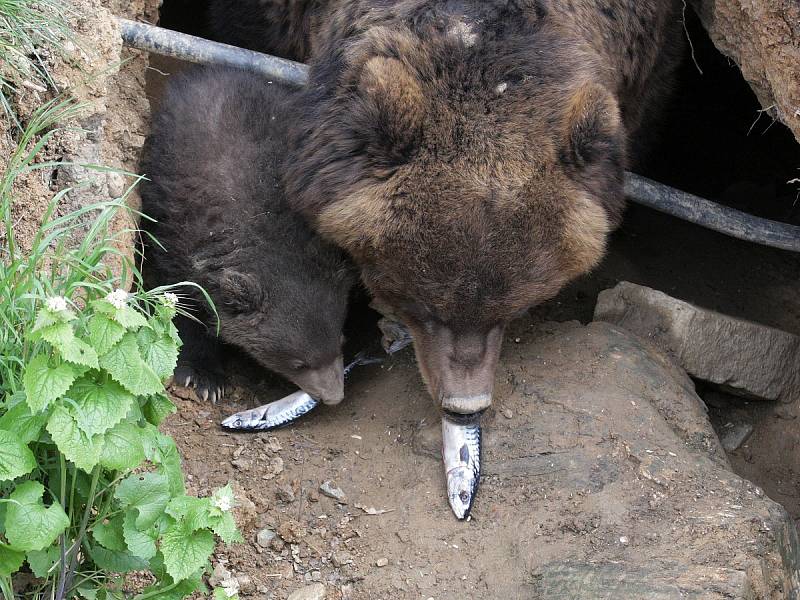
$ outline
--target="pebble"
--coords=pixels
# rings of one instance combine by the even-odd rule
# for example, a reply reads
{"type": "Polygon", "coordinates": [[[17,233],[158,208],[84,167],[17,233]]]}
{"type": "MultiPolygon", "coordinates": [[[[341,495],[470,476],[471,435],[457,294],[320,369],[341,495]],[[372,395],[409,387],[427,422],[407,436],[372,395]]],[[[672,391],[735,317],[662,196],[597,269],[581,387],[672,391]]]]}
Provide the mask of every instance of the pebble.
{"type": "Polygon", "coordinates": [[[334,552],[331,559],[334,567],[339,568],[351,562],[351,555],[347,552],[342,551],[340,552],[334,552]]]}
{"type": "Polygon", "coordinates": [[[720,436],[720,440],[723,447],[727,452],[733,452],[746,442],[752,433],[754,429],[753,425],[749,423],[736,423],[724,429],[720,436]]]}
{"type": "Polygon", "coordinates": [[[288,600],[323,600],[326,596],[326,589],[324,585],[320,583],[310,585],[296,590],[289,595],[288,600]]]}
{"type": "Polygon", "coordinates": [[[255,592],[255,585],[251,577],[243,574],[236,577],[239,584],[239,588],[241,593],[246,595],[255,592]]]}
{"type": "Polygon", "coordinates": [[[276,533],[272,530],[268,528],[264,528],[257,533],[256,539],[256,543],[260,546],[264,548],[269,547],[272,540],[276,537],[276,533]]]}
{"type": "Polygon", "coordinates": [[[389,562],[387,558],[383,557],[378,559],[375,564],[378,567],[382,567],[387,566],[389,562]]]}
{"type": "Polygon", "coordinates": [[[507,409],[502,409],[501,412],[506,419],[512,419],[513,417],[513,413],[511,409],[505,408],[507,409]]]}
{"type": "Polygon", "coordinates": [[[295,498],[295,494],[291,486],[287,484],[278,487],[276,491],[276,497],[280,500],[284,502],[289,503],[294,502],[295,498]]]}
{"type": "Polygon", "coordinates": [[[327,480],[320,485],[319,490],[322,494],[331,498],[342,504],[346,504],[347,502],[345,493],[333,482],[329,480],[327,480]]]}
{"type": "Polygon", "coordinates": [[[290,519],[280,525],[277,531],[278,535],[286,542],[293,544],[298,543],[300,539],[307,535],[306,529],[298,522],[290,519]]]}

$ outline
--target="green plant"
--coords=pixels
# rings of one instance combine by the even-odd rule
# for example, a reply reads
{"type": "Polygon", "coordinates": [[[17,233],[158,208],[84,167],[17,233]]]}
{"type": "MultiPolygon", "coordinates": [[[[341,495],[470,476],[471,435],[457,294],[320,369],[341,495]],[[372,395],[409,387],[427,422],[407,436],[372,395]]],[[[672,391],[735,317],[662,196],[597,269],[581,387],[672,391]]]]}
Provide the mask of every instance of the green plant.
{"type": "Polygon", "coordinates": [[[65,41],[71,37],[66,22],[68,4],[60,0],[0,0],[0,104],[11,119],[16,119],[7,95],[16,90],[18,86],[23,85],[42,91],[48,86],[56,88],[48,71],[47,62],[47,55],[53,52],[63,54],[65,41]]]}
{"type": "MultiPolygon", "coordinates": [[[[52,101],[35,113],[0,178],[0,218],[5,222],[0,247],[0,528],[0,597],[14,599],[13,576],[23,570],[34,576],[23,592],[27,597],[59,599],[80,596],[89,599],[122,598],[122,573],[148,570],[152,583],[135,598],[175,599],[204,588],[202,580],[217,537],[227,543],[240,539],[232,517],[233,494],[227,485],[205,499],[186,495],[176,443],[157,429],[162,419],[175,410],[161,383],[174,369],[181,340],[171,320],[181,308],[170,287],[143,292],[141,277],[132,260],[119,250],[110,225],[119,211],[128,210],[123,199],[99,203],[55,219],[58,204],[68,190],[55,195],[29,251],[19,251],[12,221],[13,181],[20,174],[44,166],[35,162],[36,154],[55,132],[48,128],[80,108],[71,103],[52,101]],[[116,288],[131,275],[133,293],[116,288]],[[77,230],[84,232],[78,245],[69,244],[77,230]],[[122,264],[121,272],[114,274],[113,263],[122,264]]],[[[215,590],[216,597],[229,596],[225,590],[215,590]]]]}

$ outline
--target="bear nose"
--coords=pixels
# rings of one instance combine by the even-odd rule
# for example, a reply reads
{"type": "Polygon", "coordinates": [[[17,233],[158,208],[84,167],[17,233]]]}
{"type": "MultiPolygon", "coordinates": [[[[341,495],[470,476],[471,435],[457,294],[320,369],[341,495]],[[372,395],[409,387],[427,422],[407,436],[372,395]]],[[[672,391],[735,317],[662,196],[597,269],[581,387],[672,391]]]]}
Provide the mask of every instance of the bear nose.
{"type": "Polygon", "coordinates": [[[446,411],[461,414],[472,414],[483,410],[487,408],[491,405],[492,399],[491,393],[482,393],[468,396],[458,395],[442,395],[440,399],[442,408],[446,411]]]}
{"type": "Polygon", "coordinates": [[[344,397],[344,383],[343,360],[341,355],[331,362],[318,368],[308,369],[296,374],[292,378],[293,382],[310,395],[328,405],[334,405],[340,403],[344,397]]]}

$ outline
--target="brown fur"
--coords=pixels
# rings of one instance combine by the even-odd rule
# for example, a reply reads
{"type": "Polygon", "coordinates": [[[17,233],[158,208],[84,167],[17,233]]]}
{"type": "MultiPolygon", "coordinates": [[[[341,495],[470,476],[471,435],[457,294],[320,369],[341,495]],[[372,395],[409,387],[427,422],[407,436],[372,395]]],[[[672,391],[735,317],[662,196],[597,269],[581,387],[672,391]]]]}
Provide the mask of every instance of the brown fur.
{"type": "MultiPolygon", "coordinates": [[[[488,347],[480,341],[525,309],[555,295],[565,283],[596,265],[604,253],[606,234],[618,223],[623,207],[623,177],[629,140],[663,89],[677,57],[678,8],[673,0],[458,1],[405,0],[396,2],[332,2],[312,32],[311,80],[301,106],[296,151],[285,178],[293,202],[323,234],[347,250],[361,267],[363,279],[378,301],[412,328],[423,373],[436,397],[483,393],[492,386],[485,372],[448,377],[463,365],[464,348],[488,347]],[[432,333],[443,326],[447,335],[432,333]]],[[[499,344],[482,361],[495,362],[499,344]]]]}

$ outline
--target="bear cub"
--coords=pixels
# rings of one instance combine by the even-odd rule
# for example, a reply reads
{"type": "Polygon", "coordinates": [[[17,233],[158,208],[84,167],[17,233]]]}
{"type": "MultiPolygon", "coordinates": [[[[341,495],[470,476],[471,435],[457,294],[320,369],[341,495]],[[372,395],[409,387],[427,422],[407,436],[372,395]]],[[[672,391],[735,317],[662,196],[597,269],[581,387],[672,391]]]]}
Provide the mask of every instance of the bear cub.
{"type": "Polygon", "coordinates": [[[176,384],[194,386],[201,397],[215,401],[224,394],[223,358],[226,346],[238,347],[267,369],[286,377],[312,396],[333,405],[343,398],[342,331],[354,274],[341,251],[317,236],[298,215],[289,209],[281,181],[292,92],[243,72],[229,69],[194,68],[170,79],[160,109],[154,114],[151,133],[146,142],[140,171],[148,178],[141,186],[143,213],[156,221],[144,220],[144,277],[149,287],[188,281],[195,282],[207,291],[216,306],[216,316],[195,287],[183,288],[196,321],[181,315],[176,321],[183,343],[175,375],[176,384]]]}

